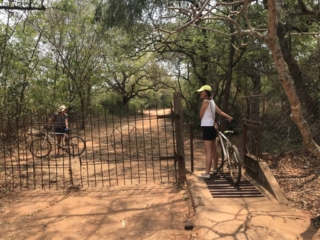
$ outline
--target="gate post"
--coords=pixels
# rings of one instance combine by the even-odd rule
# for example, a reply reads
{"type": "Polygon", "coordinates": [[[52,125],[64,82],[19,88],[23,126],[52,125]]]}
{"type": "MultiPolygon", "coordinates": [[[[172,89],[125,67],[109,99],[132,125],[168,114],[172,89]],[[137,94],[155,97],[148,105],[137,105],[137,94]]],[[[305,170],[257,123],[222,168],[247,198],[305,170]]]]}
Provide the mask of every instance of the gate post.
{"type": "Polygon", "coordinates": [[[174,119],[175,123],[175,127],[176,135],[175,133],[176,141],[176,147],[177,151],[176,156],[176,160],[174,160],[178,162],[178,181],[181,182],[185,181],[186,179],[185,159],[184,152],[184,145],[183,120],[182,111],[181,96],[182,96],[181,92],[174,92],[173,96],[174,100],[174,114],[175,118],[174,119]]]}

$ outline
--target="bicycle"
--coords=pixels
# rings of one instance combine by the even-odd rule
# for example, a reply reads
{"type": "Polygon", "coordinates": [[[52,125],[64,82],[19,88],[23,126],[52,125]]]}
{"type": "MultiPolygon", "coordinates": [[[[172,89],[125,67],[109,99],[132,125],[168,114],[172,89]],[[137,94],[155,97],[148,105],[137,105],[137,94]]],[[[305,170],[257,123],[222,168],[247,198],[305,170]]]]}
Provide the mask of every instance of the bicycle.
{"type": "Polygon", "coordinates": [[[220,131],[221,125],[224,122],[228,120],[226,119],[220,122],[217,122],[218,126],[218,137],[217,141],[218,163],[218,168],[217,166],[218,171],[222,171],[225,162],[227,163],[227,167],[229,170],[234,185],[238,185],[240,181],[241,177],[241,165],[239,152],[236,146],[232,144],[228,138],[227,139],[226,134],[232,134],[235,132],[228,130],[224,131],[223,133],[220,131]]]}
{"type": "Polygon", "coordinates": [[[73,136],[69,137],[67,133],[48,132],[48,128],[44,127],[47,131],[44,133],[40,133],[43,135],[31,142],[29,149],[32,155],[36,157],[41,158],[45,157],[49,155],[52,149],[52,143],[64,151],[73,156],[78,156],[82,154],[85,150],[86,149],[86,145],[85,140],[78,136],[73,136]],[[61,143],[59,145],[56,139],[56,135],[59,135],[63,135],[61,139],[61,143]]]}

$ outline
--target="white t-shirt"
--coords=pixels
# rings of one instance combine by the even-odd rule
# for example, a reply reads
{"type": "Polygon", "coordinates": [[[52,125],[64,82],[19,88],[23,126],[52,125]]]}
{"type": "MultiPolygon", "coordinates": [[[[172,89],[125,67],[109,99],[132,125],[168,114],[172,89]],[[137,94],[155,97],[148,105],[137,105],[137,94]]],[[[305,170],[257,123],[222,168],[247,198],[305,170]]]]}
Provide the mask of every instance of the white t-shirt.
{"type": "Polygon", "coordinates": [[[212,98],[210,101],[209,99],[209,104],[207,108],[204,113],[204,114],[201,120],[201,126],[214,126],[214,119],[215,117],[216,105],[212,98]]]}

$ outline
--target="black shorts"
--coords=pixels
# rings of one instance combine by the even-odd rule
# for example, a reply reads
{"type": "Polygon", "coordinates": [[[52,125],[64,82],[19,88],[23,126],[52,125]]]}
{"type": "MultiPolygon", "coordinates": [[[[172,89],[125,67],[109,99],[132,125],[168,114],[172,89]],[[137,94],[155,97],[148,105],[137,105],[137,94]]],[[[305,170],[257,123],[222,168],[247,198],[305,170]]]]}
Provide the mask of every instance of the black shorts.
{"type": "Polygon", "coordinates": [[[215,140],[217,136],[217,132],[215,128],[212,126],[213,127],[209,126],[202,126],[203,134],[202,140],[215,140]]]}
{"type": "Polygon", "coordinates": [[[58,133],[67,133],[66,129],[65,131],[66,127],[57,127],[56,129],[55,127],[55,132],[58,133]]]}

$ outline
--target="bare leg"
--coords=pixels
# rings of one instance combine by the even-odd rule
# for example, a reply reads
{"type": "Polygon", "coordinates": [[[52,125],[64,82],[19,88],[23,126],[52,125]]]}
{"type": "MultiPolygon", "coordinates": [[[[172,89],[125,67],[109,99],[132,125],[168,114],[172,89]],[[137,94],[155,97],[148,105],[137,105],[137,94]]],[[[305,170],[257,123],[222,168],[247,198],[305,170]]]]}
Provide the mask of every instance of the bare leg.
{"type": "Polygon", "coordinates": [[[217,169],[218,159],[217,144],[217,140],[215,140],[217,139],[213,140],[213,142],[212,146],[211,151],[213,162],[213,170],[217,169]]]}
{"type": "Polygon", "coordinates": [[[57,135],[57,142],[59,146],[61,142],[61,136],[59,135],[57,135]]]}
{"type": "Polygon", "coordinates": [[[210,170],[212,165],[212,155],[211,153],[212,149],[213,141],[209,140],[204,140],[204,145],[206,157],[206,170],[205,174],[208,175],[210,174],[210,170]]]}
{"type": "Polygon", "coordinates": [[[69,146],[68,135],[65,135],[64,138],[64,143],[66,147],[69,146]]]}

